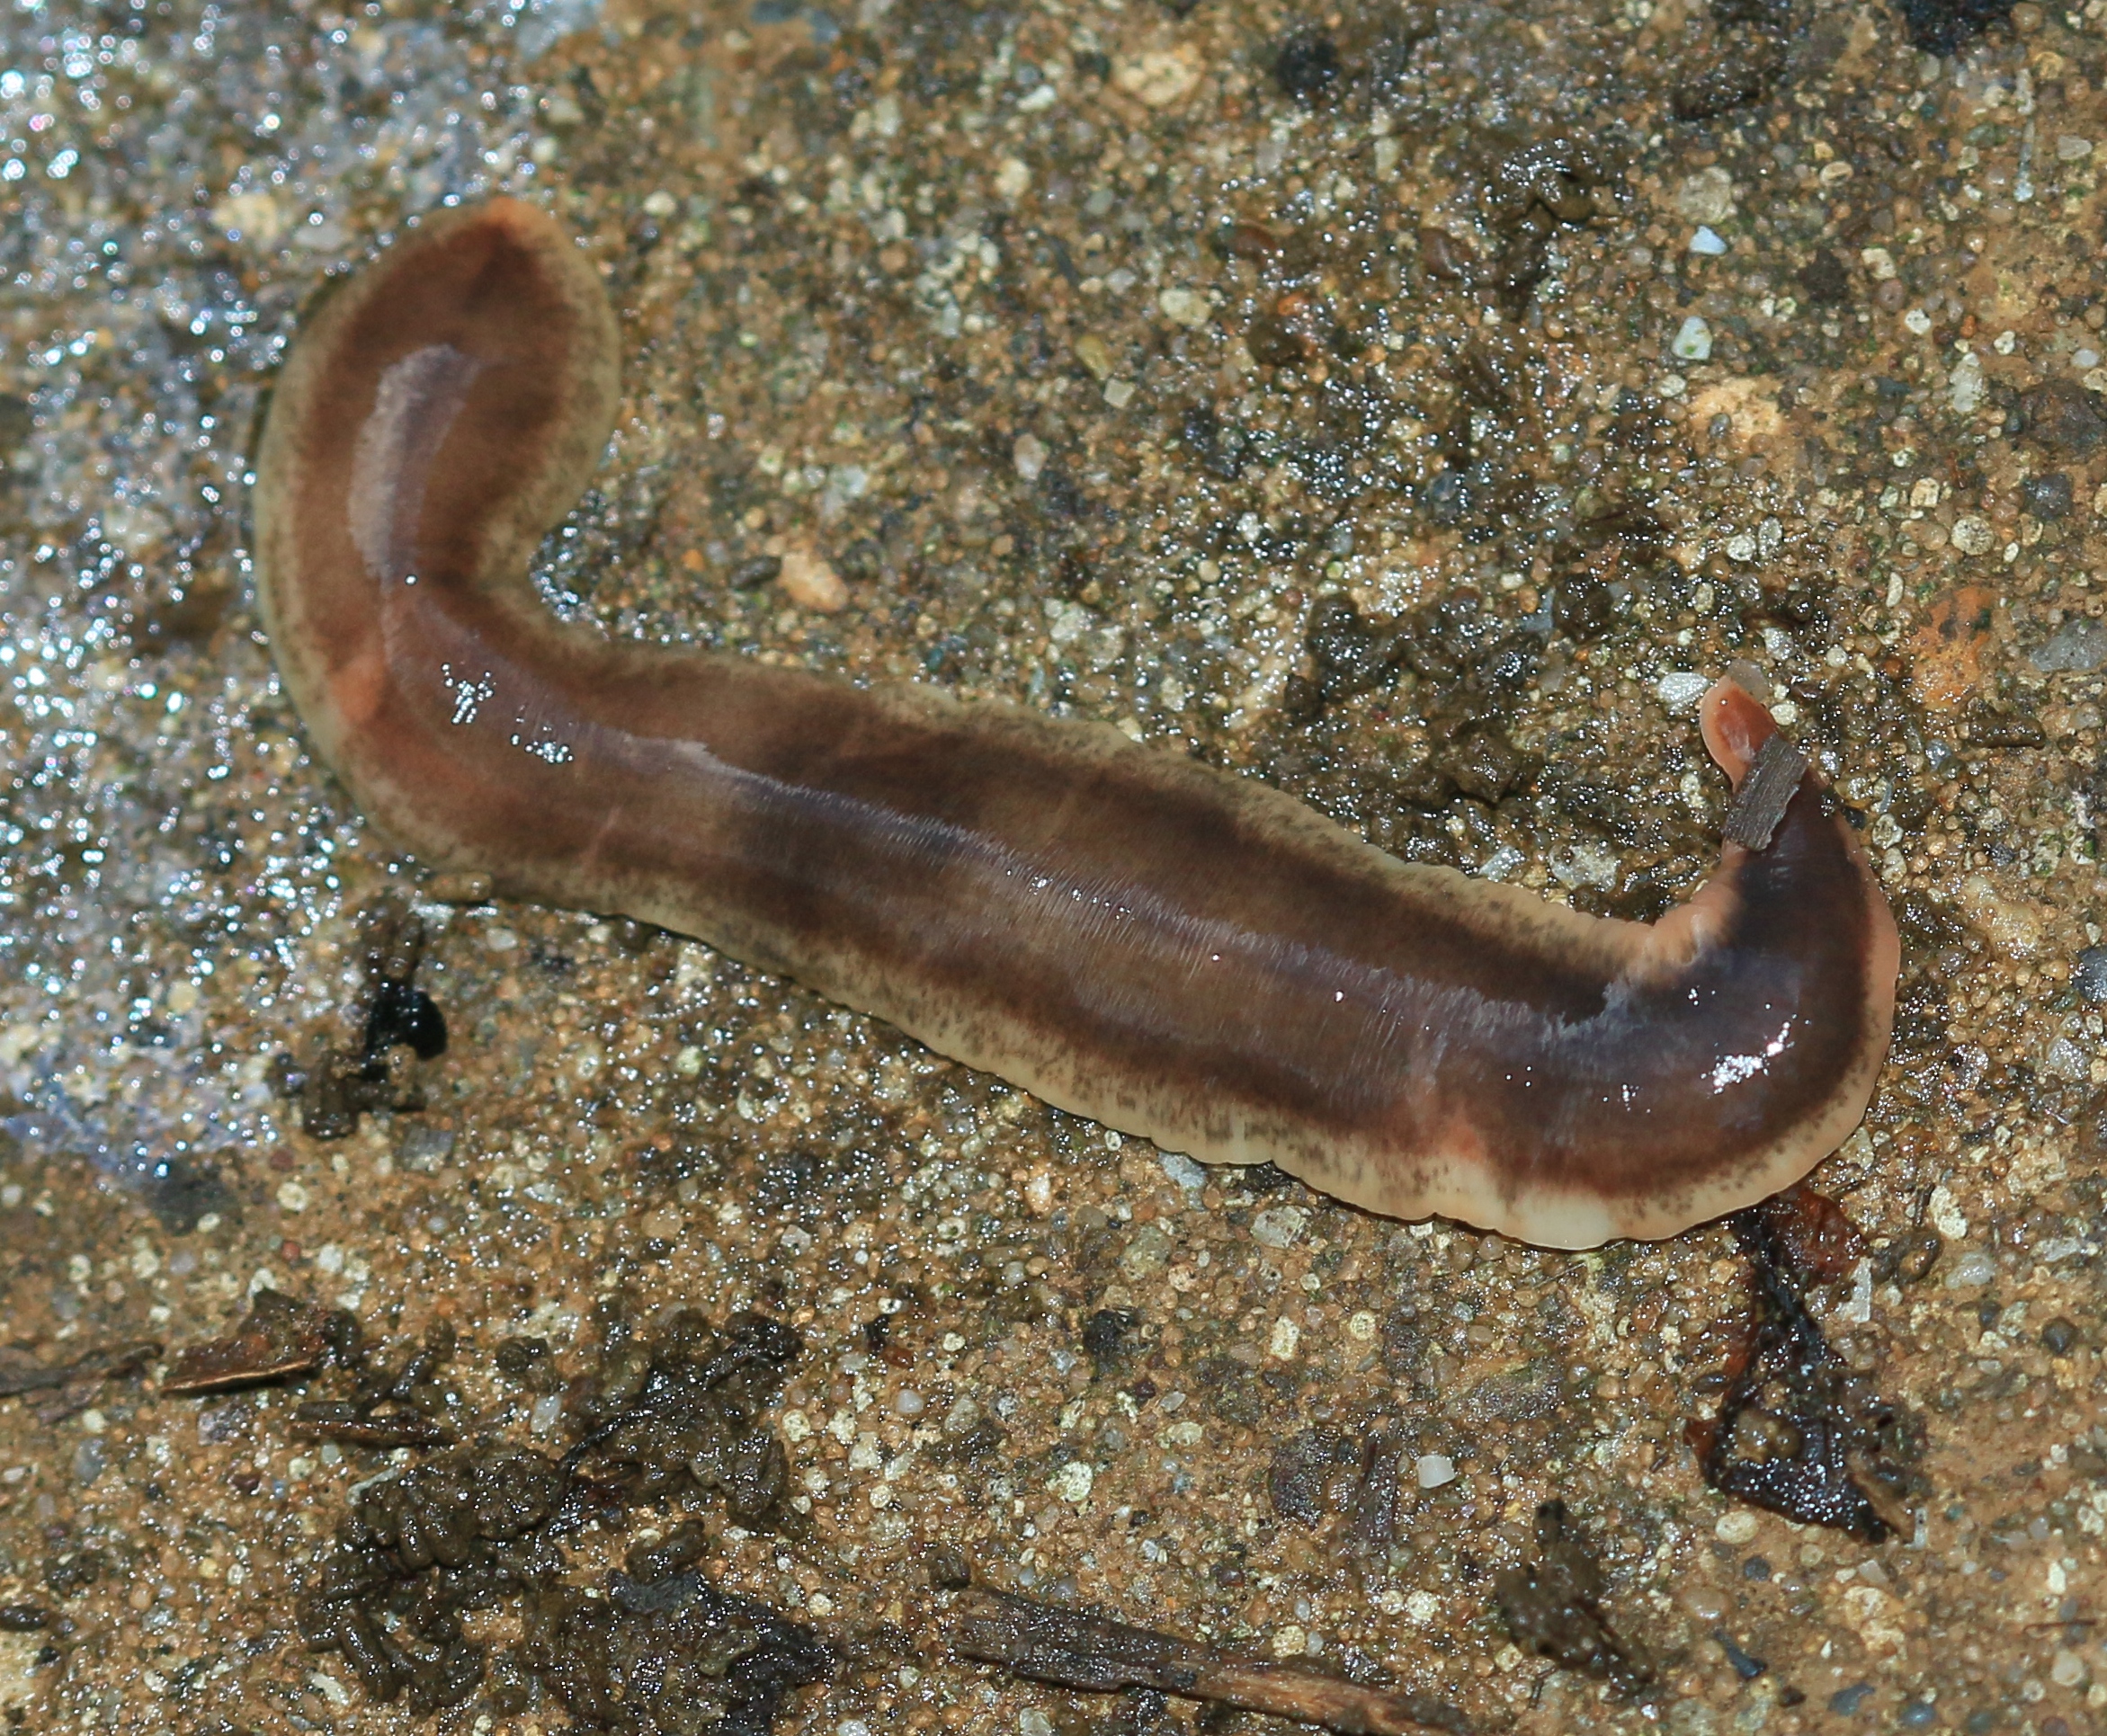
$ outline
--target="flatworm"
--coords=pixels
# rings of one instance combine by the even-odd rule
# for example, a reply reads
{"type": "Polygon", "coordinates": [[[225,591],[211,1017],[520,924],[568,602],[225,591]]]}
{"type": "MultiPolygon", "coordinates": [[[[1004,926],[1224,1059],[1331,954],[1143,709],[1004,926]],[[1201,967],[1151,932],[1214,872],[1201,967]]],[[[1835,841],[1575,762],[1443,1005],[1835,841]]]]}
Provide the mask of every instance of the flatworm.
{"type": "MultiPolygon", "coordinates": [[[[260,593],[281,673],[317,748],[379,826],[437,868],[487,873],[500,895],[630,916],[688,934],[899,1027],[935,1049],[1107,1126],[1211,1162],[1272,1162],[1323,1190],[1383,1214],[1452,1216],[1544,1246],[1669,1235],[1798,1180],[1857,1125],[1887,1049],[1897,962],[1896,927],[1866,859],[1812,770],[1763,805],[1778,813],[1763,848],[1725,843],[1719,870],[1693,897],[1651,925],[1586,917],[1514,887],[1390,859],[1274,788],[1131,742],[1112,728],[915,688],[870,690],[732,654],[620,644],[546,610],[526,571],[538,539],[575,503],[601,458],[618,405],[618,329],[594,266],[548,217],[506,199],[432,217],[326,299],[305,326],[276,386],[258,461],[260,593]]],[[[1775,727],[1754,699],[1722,681],[1702,707],[1705,743],[1737,786],[1775,727]]]]}

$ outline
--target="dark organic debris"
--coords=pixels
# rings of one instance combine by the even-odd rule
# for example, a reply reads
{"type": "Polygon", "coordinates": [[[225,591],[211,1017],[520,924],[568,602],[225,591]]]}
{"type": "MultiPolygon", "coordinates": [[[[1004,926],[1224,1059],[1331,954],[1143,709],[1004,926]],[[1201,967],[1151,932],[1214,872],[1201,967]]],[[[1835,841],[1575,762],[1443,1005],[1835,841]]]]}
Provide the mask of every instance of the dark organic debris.
{"type": "Polygon", "coordinates": [[[296,1438],[379,1448],[409,1447],[428,1449],[453,1445],[455,1437],[441,1420],[449,1396],[438,1384],[435,1375],[454,1352],[456,1333],[449,1322],[438,1322],[399,1371],[378,1370],[362,1375],[351,1400],[308,1402],[296,1408],[290,1431],[296,1438]]]}
{"type": "Polygon", "coordinates": [[[317,1139],[340,1139],[355,1132],[363,1115],[375,1111],[412,1112],[424,1108],[424,1096],[415,1075],[416,1063],[432,1061],[446,1050],[449,1037],[440,1008],[413,981],[425,945],[424,925],[404,898],[388,894],[367,904],[357,916],[363,944],[364,992],[361,1042],[355,1049],[326,1050],[311,1067],[300,1067],[288,1056],[280,1056],[277,1084],[281,1093],[299,1100],[303,1132],[317,1139]]]}
{"type": "Polygon", "coordinates": [[[104,1382],[134,1375],[161,1354],[162,1346],[156,1341],[143,1341],[90,1351],[69,1362],[49,1366],[21,1363],[0,1356],[0,1398],[18,1396],[36,1392],[91,1387],[104,1382]]]}
{"type": "Polygon", "coordinates": [[[1275,1450],[1268,1473],[1268,1488],[1274,1511],[1281,1518],[1313,1525],[1327,1513],[1349,1507],[1361,1488],[1364,1473],[1362,1445],[1334,1426],[1318,1426],[1290,1438],[1275,1450]]]}
{"type": "Polygon", "coordinates": [[[1725,839],[1754,851],[1766,850],[1793,797],[1799,793],[1808,766],[1808,756],[1782,734],[1773,734],[1766,740],[1750,765],[1721,828],[1725,839]]]}
{"type": "Polygon", "coordinates": [[[1587,224],[1597,215],[1597,189],[1608,189],[1611,180],[1586,140],[1561,135],[1516,150],[1500,162],[1488,178],[1481,201],[1486,224],[1505,244],[1493,272],[1493,285],[1504,309],[1518,316],[1528,305],[1548,269],[1549,238],[1560,228],[1587,224]]]}
{"type": "Polygon", "coordinates": [[[1517,1644],[1565,1668],[1610,1680],[1621,1694],[1638,1694],[1654,1679],[1651,1666],[1611,1628],[1602,1608],[1605,1589],[1601,1571],[1561,1500],[1542,1502],[1536,1512],[1533,1552],[1526,1564],[1503,1576],[1495,1589],[1499,1611],[1517,1644]]]}
{"type": "Polygon", "coordinates": [[[528,1602],[525,1655],[578,1722],[593,1726],[645,1732],[711,1730],[720,1736],[767,1736],[788,1695],[832,1673],[833,1651],[808,1629],[753,1601],[725,1594],[693,1566],[706,1543],[700,1526],[683,1523],[657,1545],[631,1553],[625,1568],[609,1576],[605,1597],[594,1599],[569,1587],[551,1588],[528,1602]]]}
{"type": "Polygon", "coordinates": [[[43,1606],[27,1602],[0,1605],[0,1631],[17,1634],[35,1632],[50,1626],[56,1619],[53,1611],[43,1606]]]}
{"type": "Polygon", "coordinates": [[[1245,1657],[1172,1635],[1002,1592],[974,1590],[951,1640],[960,1656],[1003,1666],[1017,1676],[1076,1689],[1106,1692],[1138,1688],[1260,1713],[1362,1736],[1397,1736],[1421,1727],[1463,1732],[1469,1728],[1457,1709],[1429,1696],[1350,1681],[1310,1667],[1245,1657]]]}
{"type": "Polygon", "coordinates": [[[553,1580],[564,1565],[561,1556],[540,1528],[560,1510],[568,1484],[559,1467],[531,1450],[470,1450],[419,1465],[360,1492],[314,1587],[297,1607],[299,1627],[313,1651],[341,1652],[371,1697],[389,1702],[408,1691],[410,1709],[421,1714],[464,1701],[482,1683],[486,1662],[484,1649],[466,1637],[460,1619],[464,1611],[487,1607],[525,1587],[553,1580]]]}
{"type": "Polygon", "coordinates": [[[326,1360],[343,1367],[355,1366],[363,1352],[356,1317],[343,1310],[325,1310],[298,1301],[274,1289],[263,1288],[252,1296],[248,1313],[229,1335],[180,1352],[160,1385],[162,1393],[177,1395],[212,1393],[312,1373],[326,1360]]]}
{"type": "Polygon", "coordinates": [[[1835,1200],[1801,1181],[1777,1196],[1767,1215],[1793,1269],[1810,1282],[1834,1284],[1846,1279],[1867,1247],[1862,1233],[1835,1200]]]}
{"type": "MultiPolygon", "coordinates": [[[[833,1653],[808,1630],[757,1604],[720,1592],[697,1566],[706,1545],[701,1525],[686,1520],[653,1548],[637,1550],[594,1595],[570,1582],[561,1540],[592,1521],[619,1528],[630,1502],[722,1486],[730,1515],[750,1524],[769,1511],[725,1473],[722,1448],[751,1449],[757,1411],[798,1348],[795,1333],[754,1315],[734,1316],[719,1333],[693,1310],[676,1310],[647,1343],[637,1340],[619,1303],[603,1311],[600,1370],[574,1387],[572,1423],[585,1437],[561,1461],[519,1446],[477,1443],[362,1487],[297,1616],[311,1650],[340,1652],[373,1699],[405,1702],[418,1715],[464,1703],[487,1683],[494,1711],[524,1711],[537,1678],[580,1724],[647,1736],[767,1736],[789,1693],[829,1673],[833,1653]],[[524,1641],[494,1658],[464,1627],[464,1616],[518,1600],[524,1641]],[[675,1466],[668,1456],[686,1448],[692,1462],[675,1466]]],[[[442,1329],[397,1373],[364,1383],[360,1403],[430,1409],[452,1338],[442,1329]]]]}
{"type": "Polygon", "coordinates": [[[611,1322],[603,1370],[574,1388],[569,1407],[573,1424],[585,1432],[563,1461],[566,1470],[630,1503],[658,1502],[713,1489],[722,1493],[729,1518],[751,1530],[775,1529],[785,1522],[790,1466],[781,1441],[760,1419],[803,1345],[797,1332],[765,1315],[733,1314],[720,1333],[698,1309],[683,1308],[673,1312],[647,1341],[634,1340],[620,1319],[611,1322]]]}
{"type": "Polygon", "coordinates": [[[1612,627],[1619,600],[1628,595],[1634,582],[1657,563],[1665,552],[1666,532],[1659,519],[1641,506],[1620,505],[1585,524],[1553,551],[1554,582],[1551,595],[1552,621],[1560,633],[1579,643],[1602,637],[1612,627]]]}
{"type": "Polygon", "coordinates": [[[59,1598],[76,1597],[102,1580],[110,1562],[101,1550],[88,1548],[68,1550],[49,1558],[44,1564],[42,1577],[46,1588],[59,1598]]]}
{"type": "Polygon", "coordinates": [[[1710,10],[1718,44],[1712,58],[1703,66],[1691,68],[1676,84],[1670,102],[1678,120],[1707,121],[1770,98],[1785,67],[1792,22],[1790,0],[1715,0],[1710,10]]]}
{"type": "Polygon", "coordinates": [[[1898,0],[1898,7],[1913,46],[1921,52],[1942,57],[1951,55],[1995,24],[2010,18],[2015,0],[1898,0]]]}
{"type": "Polygon", "coordinates": [[[1361,1481],[1355,1494],[1349,1538],[1353,1549],[1363,1561],[1380,1567],[1397,1538],[1398,1500],[1410,1444],[1393,1419],[1376,1419],[1361,1442],[1361,1481]]]}
{"type": "Polygon", "coordinates": [[[1306,645],[1314,671],[1315,693],[1308,697],[1318,708],[1378,687],[1396,673],[1404,654],[1409,634],[1395,627],[1380,628],[1366,620],[1351,597],[1336,594],[1319,599],[1312,608],[1306,633],[1306,645]]]}
{"type": "Polygon", "coordinates": [[[1911,1489],[1915,1442],[1902,1413],[1856,1377],[1829,1344],[1802,1296],[1804,1286],[1848,1264],[1829,1214],[1834,1204],[1802,1188],[1737,1214],[1728,1221],[1750,1262],[1752,1309],[1726,1368],[1727,1388],[1715,1418],[1692,1420],[1686,1431],[1707,1482],[1722,1491],[1800,1522],[1823,1525],[1874,1543],[1893,1533],[1856,1473],[1862,1472],[1893,1496],[1911,1489]]]}

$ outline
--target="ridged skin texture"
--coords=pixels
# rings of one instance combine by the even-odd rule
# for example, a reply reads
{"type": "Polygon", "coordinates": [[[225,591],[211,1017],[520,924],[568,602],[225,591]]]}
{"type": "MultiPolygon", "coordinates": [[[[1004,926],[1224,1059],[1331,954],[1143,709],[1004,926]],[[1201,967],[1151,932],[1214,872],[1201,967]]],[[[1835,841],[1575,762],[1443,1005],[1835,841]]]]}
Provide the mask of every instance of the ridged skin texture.
{"type": "MultiPolygon", "coordinates": [[[[436,867],[488,871],[502,895],[637,916],[779,972],[1073,1111],[1209,1162],[1272,1161],[1328,1193],[1397,1216],[1443,1214],[1545,1246],[1668,1235],[1792,1183],[1858,1123],[1887,1047],[1897,957],[1894,924],[1863,855],[1810,773],[1763,852],[1727,846],[1719,872],[1690,902],[1651,926],[1584,917],[1517,889],[1386,857],[1282,794],[1090,725],[915,689],[874,691],[733,655],[613,644],[544,610],[524,570],[535,541],[576,501],[599,458],[618,405],[618,334],[595,272],[566,236],[532,207],[504,200],[429,219],[314,311],[276,387],[259,462],[261,594],[281,672],[319,750],[379,825],[436,867]]],[[[1736,780],[1773,726],[1754,700],[1724,683],[1705,702],[1707,744],[1736,780]]]]}

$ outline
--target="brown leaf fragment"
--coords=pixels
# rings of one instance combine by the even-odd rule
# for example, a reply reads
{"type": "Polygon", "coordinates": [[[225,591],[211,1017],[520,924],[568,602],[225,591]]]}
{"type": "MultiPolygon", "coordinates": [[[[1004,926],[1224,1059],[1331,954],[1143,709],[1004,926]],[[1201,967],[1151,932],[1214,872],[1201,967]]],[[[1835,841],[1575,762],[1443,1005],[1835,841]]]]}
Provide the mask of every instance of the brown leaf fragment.
{"type": "Polygon", "coordinates": [[[1609,1680],[1621,1694],[1637,1694],[1652,1683],[1653,1670],[1641,1656],[1615,1633],[1603,1611],[1605,1590],[1601,1571],[1561,1500],[1544,1501],[1536,1510],[1534,1548],[1527,1563],[1502,1577],[1495,1589],[1498,1608],[1517,1644],[1565,1668],[1609,1680]]]}
{"type": "Polygon", "coordinates": [[[178,1395],[210,1393],[311,1373],[327,1358],[344,1366],[358,1360],[361,1338],[356,1319],[344,1311],[319,1309],[268,1288],[256,1291],[246,1316],[231,1334],[181,1352],[161,1385],[163,1393],[178,1395]]]}
{"type": "Polygon", "coordinates": [[[1462,1732],[1469,1728],[1458,1709],[1425,1695],[1358,1684],[1308,1666],[1244,1657],[1174,1635],[985,1589],[973,1593],[952,1637],[953,1649],[962,1656],[1001,1666],[1024,1678],[1090,1692],[1140,1688],[1314,1724],[1349,1736],[1398,1736],[1422,1727],[1462,1732]]]}

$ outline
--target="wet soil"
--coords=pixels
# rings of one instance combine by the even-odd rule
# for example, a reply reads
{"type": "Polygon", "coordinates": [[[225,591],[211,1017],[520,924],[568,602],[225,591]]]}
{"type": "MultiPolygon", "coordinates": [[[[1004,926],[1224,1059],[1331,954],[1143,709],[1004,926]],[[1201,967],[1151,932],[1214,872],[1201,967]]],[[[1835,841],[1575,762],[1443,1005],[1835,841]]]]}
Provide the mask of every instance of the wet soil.
{"type": "MultiPolygon", "coordinates": [[[[1150,0],[313,6],[52,2],[0,20],[0,1728],[550,1731],[579,1719],[826,1732],[1118,1732],[1231,1726],[1174,1696],[1045,1686],[951,1648],[960,1585],[1146,1629],[1148,1646],[1297,1660],[1513,1732],[2086,1731],[2107,1718],[2107,1420],[2102,1417],[2107,967],[2099,886],[2107,646],[2107,4],[1386,3],[1327,13],[1150,0]],[[1593,913],[1651,917],[1697,884],[1728,815],[1693,705],[1729,665],[1760,687],[1863,831],[1905,937],[1897,1043],[1866,1126],[1813,1177],[1863,1241],[1767,1303],[1728,1225],[1574,1256],[1354,1213],[1272,1172],[1210,1173],[1073,1118],[695,943],[590,914],[492,904],[392,850],[311,757],[254,610],[246,466],[270,375],[310,297],[422,210],[502,188],[543,202],[587,240],[621,312],[628,400],[599,483],[536,558],[549,604],[627,634],[1039,705],[1273,781],[1400,855],[1513,880],[1593,913]],[[779,1386],[638,1470],[483,1603],[445,1603],[367,1519],[557,1476],[589,1406],[671,1376],[609,1346],[616,1317],[646,1346],[746,1310],[798,1336],[779,1386]],[[1712,1485],[1692,1433],[1761,1470],[1808,1448],[1790,1368],[1878,1402],[1910,1463],[1846,1529],[1798,1522],[1712,1485]],[[312,1617],[339,1537],[395,1563],[373,1586],[364,1678],[312,1617]]],[[[511,1543],[450,1524],[468,1562],[511,1543]]]]}

